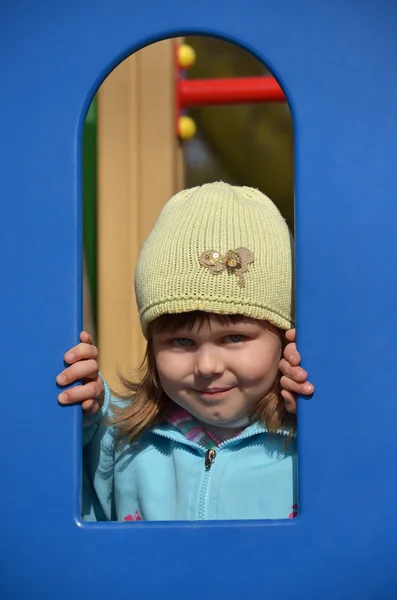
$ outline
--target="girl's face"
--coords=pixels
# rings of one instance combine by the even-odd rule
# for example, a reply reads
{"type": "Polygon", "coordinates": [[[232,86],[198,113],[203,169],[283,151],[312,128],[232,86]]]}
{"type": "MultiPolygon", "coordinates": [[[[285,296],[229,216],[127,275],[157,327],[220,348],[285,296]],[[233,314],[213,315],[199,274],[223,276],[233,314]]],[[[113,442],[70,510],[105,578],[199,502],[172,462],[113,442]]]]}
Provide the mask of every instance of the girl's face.
{"type": "Polygon", "coordinates": [[[261,399],[269,392],[275,381],[282,350],[281,331],[267,322],[244,318],[241,322],[227,324],[221,323],[212,316],[201,326],[195,325],[192,329],[182,327],[172,331],[153,332],[153,347],[156,365],[163,390],[175,403],[184,408],[201,422],[211,426],[220,427],[225,426],[252,413],[261,399]]]}

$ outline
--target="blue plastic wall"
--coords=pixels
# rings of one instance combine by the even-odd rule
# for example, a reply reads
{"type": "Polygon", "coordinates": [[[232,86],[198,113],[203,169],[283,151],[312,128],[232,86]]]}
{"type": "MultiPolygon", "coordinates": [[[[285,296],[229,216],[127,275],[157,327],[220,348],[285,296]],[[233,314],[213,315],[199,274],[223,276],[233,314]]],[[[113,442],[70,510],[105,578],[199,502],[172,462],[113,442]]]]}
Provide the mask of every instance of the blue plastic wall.
{"type": "Polygon", "coordinates": [[[84,0],[19,2],[3,0],[0,5],[0,161],[1,211],[0,226],[1,402],[0,597],[5,600],[24,599],[118,598],[163,599],[241,598],[314,599],[396,599],[396,501],[397,405],[395,401],[397,253],[397,68],[397,4],[392,1],[245,0],[203,0],[192,2],[177,0],[84,0]],[[185,33],[219,35],[239,44],[263,60],[278,78],[289,99],[295,125],[297,236],[297,293],[300,349],[317,391],[314,399],[300,405],[300,517],[289,522],[219,523],[149,523],[81,525],[78,518],[80,463],[80,411],[58,407],[55,377],[62,367],[62,352],[76,342],[81,325],[81,142],[84,117],[95,92],[112,68],[133,51],[156,40],[185,33]]]}

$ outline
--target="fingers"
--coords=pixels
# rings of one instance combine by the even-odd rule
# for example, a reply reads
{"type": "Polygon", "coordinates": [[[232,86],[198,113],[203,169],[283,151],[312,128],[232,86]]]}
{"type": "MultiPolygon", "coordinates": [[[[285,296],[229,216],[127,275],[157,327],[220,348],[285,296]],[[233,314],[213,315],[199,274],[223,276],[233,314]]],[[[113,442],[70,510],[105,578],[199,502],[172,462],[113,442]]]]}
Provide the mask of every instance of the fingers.
{"type": "Polygon", "coordinates": [[[285,347],[283,353],[283,357],[280,361],[279,368],[282,374],[280,381],[282,388],[282,395],[284,399],[286,408],[290,412],[296,412],[296,394],[305,396],[313,394],[314,390],[314,386],[308,381],[308,373],[304,369],[300,367],[301,357],[296,348],[296,329],[287,330],[285,336],[289,343],[285,347]]]}
{"type": "Polygon", "coordinates": [[[69,364],[73,364],[77,361],[91,359],[97,359],[99,354],[98,348],[92,344],[86,343],[80,343],[65,353],[64,358],[65,362],[69,364]]]}
{"type": "Polygon", "coordinates": [[[285,333],[285,338],[290,342],[296,342],[296,330],[294,327],[293,329],[287,330],[285,333]]]}
{"type": "Polygon", "coordinates": [[[83,385],[79,385],[68,389],[67,391],[63,391],[58,397],[58,401],[62,404],[73,404],[82,403],[83,409],[85,411],[84,404],[89,408],[94,402],[98,404],[98,400],[102,395],[103,387],[101,377],[96,381],[89,382],[83,385]]]}
{"type": "Polygon", "coordinates": [[[84,343],[91,344],[93,344],[93,340],[91,335],[87,332],[86,331],[82,331],[80,334],[80,341],[84,343]]]}
{"type": "Polygon", "coordinates": [[[61,392],[58,397],[58,401],[62,404],[75,404],[80,403],[85,414],[88,415],[95,414],[102,407],[104,400],[104,387],[102,378],[99,375],[97,358],[99,353],[97,347],[93,345],[93,340],[91,335],[85,331],[80,332],[80,343],[75,346],[66,352],[64,356],[64,360],[66,364],[70,365],[59,374],[56,379],[59,386],[68,386],[79,380],[83,381],[83,385],[78,385],[61,392]]]}
{"type": "Polygon", "coordinates": [[[98,377],[98,364],[96,360],[92,359],[88,359],[77,362],[63,371],[57,376],[56,380],[59,385],[63,386],[70,385],[78,380],[83,379],[96,380],[98,377]]]}
{"type": "Polygon", "coordinates": [[[283,375],[299,383],[304,383],[308,377],[308,373],[304,369],[299,366],[292,366],[286,359],[281,359],[279,363],[279,368],[283,375]]]}
{"type": "Polygon", "coordinates": [[[293,366],[297,366],[301,363],[301,358],[299,353],[296,348],[296,329],[286,330],[285,337],[288,342],[285,347],[283,353],[284,358],[293,366]]]}
{"type": "Polygon", "coordinates": [[[296,395],[293,393],[286,390],[281,390],[281,394],[284,400],[284,404],[287,411],[293,414],[296,414],[296,395]]]}
{"type": "Polygon", "coordinates": [[[291,342],[284,348],[283,355],[285,359],[286,360],[293,366],[297,366],[299,365],[301,361],[301,357],[299,353],[296,348],[296,344],[291,342]]]}
{"type": "Polygon", "coordinates": [[[280,380],[281,388],[282,386],[282,391],[291,392],[295,394],[304,395],[311,395],[314,390],[314,386],[309,382],[305,381],[300,383],[286,376],[282,376],[280,380]]]}
{"type": "Polygon", "coordinates": [[[95,414],[99,411],[101,407],[96,400],[90,399],[90,400],[83,401],[81,405],[85,416],[91,416],[95,414]]]}

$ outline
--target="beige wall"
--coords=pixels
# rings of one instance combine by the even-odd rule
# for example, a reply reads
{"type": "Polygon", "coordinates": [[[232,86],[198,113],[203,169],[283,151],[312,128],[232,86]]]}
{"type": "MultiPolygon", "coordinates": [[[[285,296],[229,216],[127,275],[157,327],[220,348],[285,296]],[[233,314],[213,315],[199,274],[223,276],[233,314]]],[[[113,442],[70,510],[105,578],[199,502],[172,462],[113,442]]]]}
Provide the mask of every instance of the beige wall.
{"type": "Polygon", "coordinates": [[[175,133],[174,72],[174,48],[171,39],[143,49],[120,64],[109,76],[100,88],[98,102],[98,342],[100,350],[100,367],[110,385],[117,386],[117,369],[127,374],[140,363],[143,356],[144,341],[140,332],[133,287],[133,272],[140,247],[150,230],[162,206],[183,184],[181,154],[175,133]]]}

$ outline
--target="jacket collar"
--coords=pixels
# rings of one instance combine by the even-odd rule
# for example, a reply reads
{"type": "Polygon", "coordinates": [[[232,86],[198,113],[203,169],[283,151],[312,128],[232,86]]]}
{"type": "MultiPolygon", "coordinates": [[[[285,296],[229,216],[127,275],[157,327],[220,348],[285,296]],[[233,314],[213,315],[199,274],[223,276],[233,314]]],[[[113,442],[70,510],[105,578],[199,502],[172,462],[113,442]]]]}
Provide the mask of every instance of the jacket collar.
{"type": "MultiPolygon", "coordinates": [[[[179,443],[198,449],[204,453],[205,449],[204,447],[187,439],[183,433],[176,427],[167,421],[166,421],[151,429],[152,433],[179,443]]],[[[263,423],[257,421],[246,427],[238,436],[229,439],[221,443],[218,447],[219,449],[239,443],[243,439],[247,439],[259,434],[268,433],[268,430],[263,423]]],[[[286,428],[278,431],[276,435],[287,438],[290,429],[286,428]]]]}

